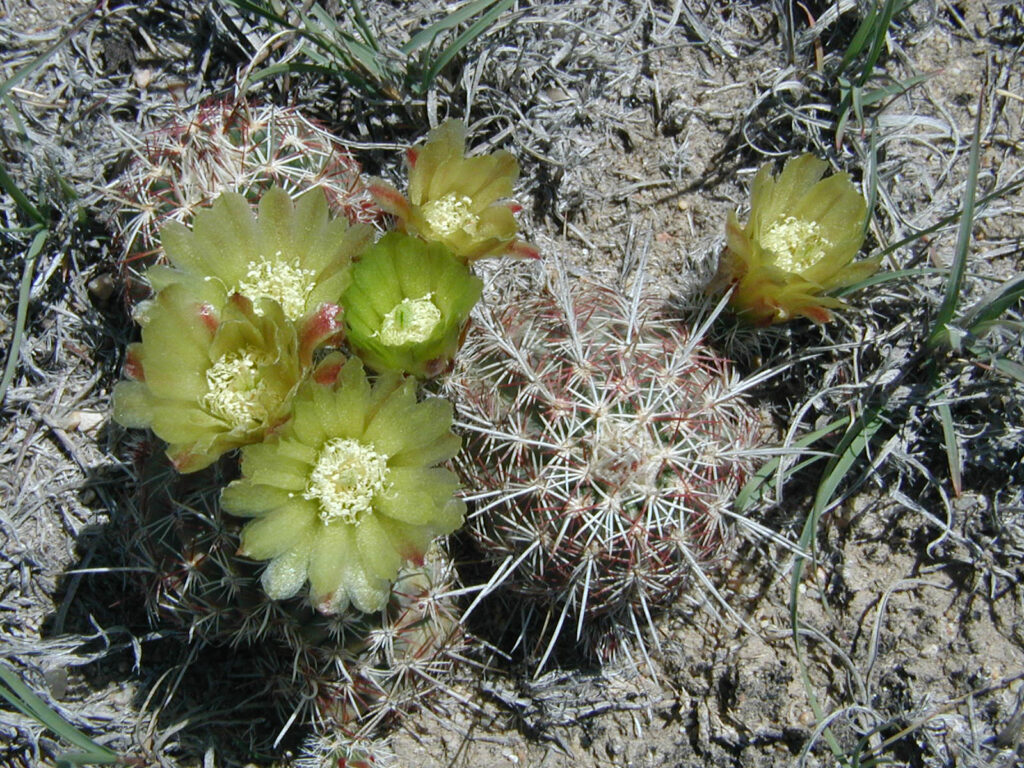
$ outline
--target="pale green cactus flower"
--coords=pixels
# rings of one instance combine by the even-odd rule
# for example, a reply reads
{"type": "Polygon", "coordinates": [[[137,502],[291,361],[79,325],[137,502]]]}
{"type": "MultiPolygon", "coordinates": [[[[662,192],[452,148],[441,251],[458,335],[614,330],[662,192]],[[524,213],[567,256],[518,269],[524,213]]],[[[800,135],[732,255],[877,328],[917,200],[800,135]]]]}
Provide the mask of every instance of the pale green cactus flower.
{"type": "Polygon", "coordinates": [[[286,191],[274,186],[261,197],[256,217],[242,194],[223,192],[210,207],[196,213],[192,229],[172,220],[161,230],[161,242],[170,266],[160,265],[149,269],[145,274],[155,291],[175,283],[186,285],[199,300],[218,308],[234,293],[242,294],[259,309],[261,299],[268,298],[278,302],[288,319],[301,325],[327,306],[336,306],[350,279],[349,270],[352,258],[370,242],[374,230],[366,224],[351,225],[343,218],[331,219],[323,190],[312,190],[293,202],[286,191]]]}
{"type": "Polygon", "coordinates": [[[389,233],[365,252],[352,269],[352,283],[342,296],[348,343],[373,370],[409,373],[422,378],[435,376],[447,367],[458,348],[462,331],[472,309],[482,292],[482,283],[440,243],[428,243],[404,233],[389,233]]]}
{"type": "Polygon", "coordinates": [[[310,323],[300,335],[276,302],[264,298],[256,307],[245,297],[234,293],[220,309],[196,300],[185,285],[173,284],[162,289],[153,300],[140,305],[138,317],[142,327],[142,342],[129,346],[126,369],[131,380],[118,383],[113,392],[114,420],[126,427],[151,428],[156,435],[169,443],[168,454],[180,473],[192,472],[206,467],[227,451],[263,439],[267,431],[287,418],[291,398],[300,381],[312,367],[313,351],[326,336],[338,333],[337,325],[310,323]]]}
{"type": "Polygon", "coordinates": [[[733,290],[729,304],[742,317],[757,325],[785,322],[801,315],[821,324],[832,318],[829,310],[846,306],[842,300],[824,294],[858,283],[878,270],[879,259],[853,261],[863,243],[867,208],[865,198],[857,191],[847,173],[839,173],[823,179],[828,164],[808,153],[788,161],[779,175],[774,177],[770,163],[762,167],[752,183],[750,216],[746,226],[741,226],[734,211],[727,222],[727,243],[712,290],[733,290]]]}
{"type": "Polygon", "coordinates": [[[462,441],[451,432],[452,407],[440,397],[417,402],[415,379],[383,374],[371,386],[357,357],[337,369],[335,383],[326,385],[327,374],[303,384],[292,401],[293,417],[266,442],[242,449],[242,478],[231,483],[222,493],[222,508],[234,515],[253,518],[243,529],[240,555],[269,562],[261,579],[269,597],[280,600],[296,595],[308,580],[311,601],[323,614],[344,611],[350,604],[365,612],[376,612],[386,604],[393,582],[405,562],[421,562],[432,540],[461,526],[466,504],[452,496],[460,483],[452,470],[436,466],[455,456],[462,441]]]}

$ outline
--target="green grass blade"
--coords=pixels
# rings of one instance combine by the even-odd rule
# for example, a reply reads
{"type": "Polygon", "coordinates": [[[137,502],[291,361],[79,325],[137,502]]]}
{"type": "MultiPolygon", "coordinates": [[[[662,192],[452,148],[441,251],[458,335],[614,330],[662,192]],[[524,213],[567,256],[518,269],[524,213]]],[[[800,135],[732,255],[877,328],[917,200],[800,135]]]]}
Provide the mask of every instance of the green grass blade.
{"type": "MultiPolygon", "coordinates": [[[[362,68],[380,81],[386,80],[388,75],[379,58],[376,40],[369,44],[362,41],[340,28],[337,24],[319,5],[312,7],[310,12],[320,26],[319,30],[322,34],[311,37],[311,31],[306,39],[319,40],[319,45],[332,51],[347,66],[357,66],[362,68]],[[329,35],[331,40],[325,39],[329,35]]],[[[312,26],[308,18],[303,17],[309,31],[312,26]]]]}
{"type": "Polygon", "coordinates": [[[425,72],[419,84],[421,94],[426,92],[440,73],[462,49],[486,32],[493,24],[497,17],[514,5],[515,0],[500,0],[465,31],[439,55],[425,72]]]}
{"type": "Polygon", "coordinates": [[[912,277],[931,276],[948,273],[948,269],[929,267],[917,268],[879,272],[852,285],[833,291],[830,295],[840,297],[848,295],[870,286],[912,277]]]}
{"type": "Polygon", "coordinates": [[[121,761],[118,755],[110,749],[96,743],[53,710],[12,671],[0,663],[0,696],[21,713],[38,721],[63,741],[83,751],[58,758],[58,766],[64,759],[79,765],[88,763],[95,764],[113,764],[121,761]]]}
{"type": "Polygon", "coordinates": [[[485,11],[498,0],[476,0],[458,9],[439,21],[416,33],[401,49],[402,53],[408,55],[431,43],[442,32],[457,26],[468,21],[472,18],[485,11]]]}
{"type": "MultiPolygon", "coordinates": [[[[779,455],[772,458],[764,463],[758,470],[744,485],[737,494],[734,505],[737,511],[741,512],[747,510],[755,500],[763,486],[769,483],[771,477],[786,456],[779,455]]],[[[850,422],[848,417],[843,417],[821,428],[808,433],[792,443],[792,448],[805,448],[811,445],[823,437],[833,433],[850,422]]],[[[790,474],[794,473],[800,469],[819,460],[823,456],[819,455],[802,462],[791,470],[790,474]]]]}
{"type": "Polygon", "coordinates": [[[982,336],[998,319],[1005,312],[1024,298],[1024,273],[1008,280],[994,290],[987,294],[965,313],[959,325],[975,336],[982,336]]]}
{"type": "Polygon", "coordinates": [[[933,77],[935,72],[928,72],[922,74],[913,76],[903,81],[897,81],[888,85],[882,86],[867,92],[861,94],[860,101],[863,106],[871,106],[890,97],[901,95],[905,93],[915,86],[933,77]]]}
{"type": "Polygon", "coordinates": [[[17,369],[20,358],[20,348],[22,343],[27,315],[30,291],[35,262],[37,257],[49,235],[49,231],[44,229],[36,233],[26,254],[22,277],[19,288],[18,303],[15,325],[2,379],[0,379],[0,404],[2,404],[17,369]]]}
{"type": "Polygon", "coordinates": [[[340,77],[355,88],[363,89],[370,92],[379,92],[379,87],[374,83],[350,70],[341,70],[334,66],[322,64],[307,64],[299,62],[281,62],[259,70],[250,74],[248,80],[254,82],[274,77],[286,73],[295,73],[299,72],[325,75],[331,78],[340,77]]]}
{"type": "Polygon", "coordinates": [[[961,459],[950,407],[948,403],[943,402],[936,405],[944,437],[948,465],[955,495],[959,497],[962,491],[961,459]]]}
{"type": "MultiPolygon", "coordinates": [[[[919,230],[884,248],[878,255],[885,256],[917,240],[932,234],[955,222],[962,217],[963,209],[958,209],[957,211],[925,229],[919,230]]],[[[977,210],[992,201],[1001,199],[1016,192],[1024,186],[1024,179],[1020,179],[1002,186],[974,203],[977,210]]]]}
{"type": "Polygon", "coordinates": [[[837,68],[837,73],[845,73],[851,65],[864,51],[877,23],[879,12],[876,1],[871,10],[865,15],[853,36],[837,68]]]}
{"type": "Polygon", "coordinates": [[[975,211],[975,201],[980,159],[982,116],[984,112],[984,90],[979,97],[974,135],[972,141],[969,156],[967,178],[965,184],[964,200],[956,246],[944,297],[928,338],[928,346],[935,347],[947,338],[946,327],[955,315],[960,297],[961,285],[966,268],[975,211]]]}
{"type": "Polygon", "coordinates": [[[885,41],[892,19],[896,12],[899,0],[886,0],[880,13],[876,17],[869,36],[871,40],[871,47],[861,71],[859,85],[865,84],[871,76],[885,46],[885,41]]]}
{"type": "Polygon", "coordinates": [[[375,52],[380,52],[380,46],[362,11],[358,0],[349,0],[348,3],[353,15],[353,19],[366,45],[375,52]]]}
{"type": "Polygon", "coordinates": [[[294,30],[298,29],[285,18],[278,14],[265,4],[251,1],[252,0],[221,0],[242,10],[249,12],[288,29],[294,30]]]}
{"type": "MultiPolygon", "coordinates": [[[[795,649],[804,687],[813,712],[819,723],[823,718],[824,712],[816,695],[804,659],[799,614],[799,586],[801,582],[805,557],[802,553],[813,551],[821,517],[828,508],[837,490],[861,455],[866,451],[874,436],[884,423],[881,418],[882,408],[876,407],[855,421],[841,440],[832,459],[827,466],[817,491],[812,509],[803,527],[794,559],[790,595],[790,619],[795,649]]],[[[824,735],[834,755],[842,762],[844,753],[830,729],[825,728],[824,735]]]]}
{"type": "Polygon", "coordinates": [[[998,358],[993,361],[993,366],[1000,372],[1024,384],[1024,366],[1020,363],[1004,358],[998,358]]]}
{"type": "Polygon", "coordinates": [[[29,199],[8,174],[5,169],[2,163],[0,163],[0,185],[11,197],[15,202],[37,226],[45,227],[47,223],[47,219],[29,199]]]}

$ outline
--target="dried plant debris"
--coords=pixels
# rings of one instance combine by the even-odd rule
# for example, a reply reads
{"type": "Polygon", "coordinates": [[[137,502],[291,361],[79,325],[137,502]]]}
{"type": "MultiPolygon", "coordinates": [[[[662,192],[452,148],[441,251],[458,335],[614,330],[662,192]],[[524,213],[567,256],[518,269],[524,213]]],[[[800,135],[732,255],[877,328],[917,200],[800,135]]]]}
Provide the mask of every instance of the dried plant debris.
{"type": "MultiPolygon", "coordinates": [[[[5,366],[0,423],[0,665],[37,697],[25,715],[17,685],[0,684],[0,764],[46,766],[67,752],[111,749],[131,764],[336,766],[861,765],[1008,767],[1020,763],[1024,653],[1024,342],[1020,276],[1024,271],[1024,17],[1017,2],[637,3],[412,2],[72,2],[9,0],[1,4],[0,346],[5,366]],[[524,526],[532,490],[472,436],[510,431],[481,413],[536,395],[519,378],[488,391],[456,352],[455,376],[426,386],[460,388],[464,478],[490,485],[490,497],[467,485],[472,528],[403,573],[384,613],[318,617],[303,597],[270,601],[260,587],[260,566],[236,555],[241,522],[221,511],[216,490],[237,477],[231,456],[187,477],[173,472],[155,437],[126,434],[109,421],[111,393],[133,339],[129,255],[156,250],[155,229],[229,187],[253,200],[275,182],[294,196],[309,183],[325,187],[335,216],[387,226],[365,188],[369,174],[404,190],[396,152],[420,145],[449,117],[464,121],[470,157],[507,150],[517,160],[518,235],[542,255],[537,264],[474,265],[488,286],[486,311],[469,324],[465,351],[489,373],[512,364],[480,346],[488,333],[511,353],[545,330],[543,273],[599,316],[619,316],[607,342],[644,377],[659,369],[635,357],[652,336],[622,337],[637,313],[680,330],[654,336],[700,353],[711,382],[751,382],[715,443],[730,468],[706,488],[726,524],[712,540],[685,539],[696,562],[642,588],[584,597],[587,569],[554,569],[509,543],[510,521],[524,526]],[[847,174],[869,210],[861,258],[879,260],[880,271],[832,297],[848,305],[822,328],[804,320],[757,330],[717,318],[697,342],[705,290],[725,247],[728,214],[749,220],[748,193],[759,168],[807,153],[823,159],[830,175],[847,174]],[[699,597],[733,613],[724,623],[688,603],[699,597]],[[280,16],[284,24],[245,8],[256,4],[280,16]],[[562,599],[542,594],[557,576],[562,599]]],[[[652,445],[633,432],[599,442],[579,426],[600,471],[619,479],[652,445]]],[[[609,368],[563,372],[574,401],[609,368]]],[[[583,411],[542,417],[581,425],[583,411]]],[[[594,562],[615,571],[605,549],[594,562]]]]}

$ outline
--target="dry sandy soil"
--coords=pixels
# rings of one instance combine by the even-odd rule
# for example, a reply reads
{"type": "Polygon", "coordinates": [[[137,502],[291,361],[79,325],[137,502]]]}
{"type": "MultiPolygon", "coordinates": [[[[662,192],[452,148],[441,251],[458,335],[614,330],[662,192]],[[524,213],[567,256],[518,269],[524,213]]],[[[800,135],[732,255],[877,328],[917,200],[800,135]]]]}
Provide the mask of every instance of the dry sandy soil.
{"type": "MultiPolygon", "coordinates": [[[[799,647],[790,614],[792,553],[780,543],[749,545],[723,565],[719,576],[741,623],[686,604],[662,612],[645,641],[651,658],[626,653],[602,666],[564,649],[542,670],[496,629],[509,600],[498,596],[468,623],[467,662],[449,667],[426,704],[375,729],[375,764],[406,766],[823,766],[874,758],[902,766],[1020,766],[1024,717],[1024,387],[966,351],[943,357],[937,386],[926,398],[907,370],[944,295],[944,274],[924,271],[864,288],[835,324],[755,331],[728,325],[709,338],[746,376],[788,362],[789,369],[748,393],[774,441],[811,431],[837,414],[860,413],[893,381],[890,419],[821,522],[798,591],[799,647]],[[936,406],[951,403],[963,480],[953,485],[936,406]]],[[[877,190],[868,246],[873,253],[940,222],[944,226],[885,254],[886,271],[950,266],[965,192],[971,139],[981,110],[979,197],[1016,185],[978,209],[972,231],[964,307],[1024,266],[1024,17],[1017,3],[919,1],[895,17],[871,87],[928,76],[868,107],[863,127],[854,117],[837,151],[834,121],[840,94],[833,72],[868,3],[602,1],[586,4],[520,2],[457,59],[426,98],[407,94],[402,104],[366,98],[334,79],[298,74],[253,85],[250,99],[300,107],[343,140],[370,171],[399,179],[396,156],[446,115],[467,118],[477,142],[507,148],[519,158],[522,233],[542,251],[542,263],[504,268],[540,276],[558,268],[623,286],[640,279],[687,312],[715,268],[728,212],[745,208],[749,181],[763,162],[807,150],[816,152],[877,190]]],[[[0,123],[5,171],[45,212],[51,233],[34,264],[20,366],[0,407],[0,659],[71,722],[136,765],[316,764],[335,738],[288,698],[291,656],[272,641],[232,646],[191,636],[181,618],[152,609],[158,574],[139,574],[139,525],[152,519],[135,509],[139,439],[109,422],[110,396],[132,333],[115,194],[137,139],[196,103],[232,96],[237,80],[271,31],[216,2],[7,2],[0,4],[0,77],[9,78],[52,44],[57,50],[11,90],[0,123]],[[278,746],[270,746],[291,711],[301,711],[278,746]]],[[[817,462],[749,512],[789,543],[800,537],[823,467],[817,462]]],[[[67,748],[28,718],[0,705],[0,765],[48,765],[67,748]]],[[[11,350],[29,235],[15,230],[2,237],[0,346],[11,350]]],[[[441,0],[365,4],[381,39],[399,41],[444,9],[441,0]]],[[[1021,363],[1019,302],[990,342],[998,355],[1021,363]]],[[[27,224],[8,196],[0,205],[7,229],[27,224]]],[[[462,565],[462,582],[480,579],[479,565],[462,565]]],[[[281,59],[292,43],[285,41],[264,63],[281,59]]],[[[463,541],[451,552],[469,560],[463,541]]]]}

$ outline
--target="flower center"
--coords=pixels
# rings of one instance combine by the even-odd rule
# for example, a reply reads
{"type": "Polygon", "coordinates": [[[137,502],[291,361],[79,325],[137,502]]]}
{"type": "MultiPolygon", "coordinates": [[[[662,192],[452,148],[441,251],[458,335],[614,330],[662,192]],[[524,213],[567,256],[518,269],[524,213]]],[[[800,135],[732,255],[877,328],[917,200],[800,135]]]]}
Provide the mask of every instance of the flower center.
{"type": "Polygon", "coordinates": [[[239,352],[229,353],[219,358],[206,372],[207,390],[201,401],[206,410],[230,424],[233,429],[255,430],[268,419],[271,410],[276,404],[267,382],[260,374],[259,368],[267,361],[250,348],[239,352]]]}
{"type": "Polygon", "coordinates": [[[397,346],[408,343],[419,343],[428,339],[441,320],[441,312],[431,300],[432,292],[417,299],[405,298],[384,316],[378,335],[382,343],[388,346],[397,346]]]}
{"type": "Polygon", "coordinates": [[[348,524],[355,523],[358,514],[371,508],[374,495],[386,489],[388,472],[387,457],[354,439],[336,438],[327,442],[320,451],[302,496],[306,499],[319,502],[321,521],[326,525],[338,520],[348,524]]]}
{"type": "Polygon", "coordinates": [[[305,314],[306,301],[314,286],[316,274],[313,270],[300,268],[297,258],[289,262],[281,259],[282,254],[279,250],[275,255],[277,260],[262,260],[249,262],[245,279],[240,282],[234,291],[244,295],[255,303],[258,298],[269,298],[278,302],[289,320],[295,321],[305,314]]]}
{"type": "Polygon", "coordinates": [[[459,230],[465,230],[471,235],[480,218],[472,212],[472,199],[467,196],[457,197],[455,193],[451,192],[435,200],[431,200],[423,205],[421,209],[423,217],[434,232],[443,237],[448,236],[459,230]]]}
{"type": "Polygon", "coordinates": [[[800,273],[814,266],[825,256],[826,250],[832,246],[831,242],[821,236],[819,223],[811,221],[803,221],[790,216],[774,222],[760,239],[762,247],[772,252],[775,257],[774,266],[791,273],[800,273]]]}

